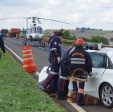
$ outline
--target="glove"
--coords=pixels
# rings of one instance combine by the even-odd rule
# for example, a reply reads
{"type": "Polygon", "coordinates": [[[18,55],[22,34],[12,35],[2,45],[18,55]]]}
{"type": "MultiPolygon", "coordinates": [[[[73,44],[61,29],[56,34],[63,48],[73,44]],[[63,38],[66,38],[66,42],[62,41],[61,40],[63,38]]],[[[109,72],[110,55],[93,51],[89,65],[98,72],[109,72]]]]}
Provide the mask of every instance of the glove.
{"type": "Polygon", "coordinates": [[[59,57],[57,57],[58,65],[61,61],[61,58],[59,57]]]}

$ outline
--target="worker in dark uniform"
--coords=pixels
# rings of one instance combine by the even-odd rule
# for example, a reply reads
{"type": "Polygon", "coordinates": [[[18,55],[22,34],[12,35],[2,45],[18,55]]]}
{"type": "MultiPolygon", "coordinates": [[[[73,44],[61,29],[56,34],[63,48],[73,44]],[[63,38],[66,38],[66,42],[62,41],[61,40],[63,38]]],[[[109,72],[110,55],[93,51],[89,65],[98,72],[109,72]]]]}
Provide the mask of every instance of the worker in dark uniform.
{"type": "Polygon", "coordinates": [[[49,91],[52,95],[52,93],[56,93],[57,89],[58,82],[59,76],[59,65],[61,58],[61,42],[63,34],[60,32],[58,32],[56,37],[54,37],[53,41],[51,43],[51,47],[49,57],[49,61],[51,65],[51,71],[47,78],[42,83],[40,86],[41,89],[45,91],[47,90],[45,89],[49,86],[47,85],[50,85],[50,90],[49,91]]]}
{"type": "MultiPolygon", "coordinates": [[[[0,35],[0,47],[3,53],[3,56],[5,56],[6,52],[4,44],[3,35],[0,35]]],[[[1,54],[0,56],[1,58],[1,54]]]]}
{"type": "Polygon", "coordinates": [[[57,31],[52,32],[55,33],[49,38],[48,43],[48,44],[50,47],[51,49],[51,43],[54,38],[55,36],[56,38],[57,32],[57,31]]]}
{"type": "MultiPolygon", "coordinates": [[[[76,47],[74,51],[70,54],[71,70],[71,72],[72,76],[82,78],[84,78],[84,75],[87,74],[91,73],[92,71],[92,61],[90,57],[90,56],[87,51],[85,51],[83,47],[85,43],[83,39],[82,38],[78,38],[76,41],[76,47]]],[[[77,104],[80,106],[84,105],[83,100],[84,90],[85,82],[79,81],[78,95],[78,99],[77,104]]]]}
{"type": "MultiPolygon", "coordinates": [[[[76,75],[84,75],[83,72],[86,73],[86,72],[90,73],[92,70],[92,63],[91,59],[89,55],[86,51],[85,52],[83,47],[84,43],[84,40],[82,38],[78,38],[76,42],[76,48],[75,46],[68,49],[64,55],[63,59],[66,61],[63,62],[63,66],[61,66],[61,74],[58,86],[58,94],[57,98],[61,100],[66,100],[67,98],[68,89],[68,85],[69,83],[68,78],[70,75],[76,77],[76,75]]],[[[77,80],[72,80],[73,88],[73,92],[76,93],[78,92],[78,100],[77,104],[81,106],[84,104],[83,101],[83,96],[84,84],[86,83],[82,82],[79,82],[79,88],[78,90],[77,84],[77,80]]]]}
{"type": "MultiPolygon", "coordinates": [[[[61,62],[61,72],[58,84],[57,98],[61,100],[66,100],[67,99],[68,89],[69,82],[69,78],[71,74],[70,73],[70,60],[69,56],[72,51],[73,53],[73,51],[75,48],[75,46],[71,46],[71,48],[70,46],[66,52],[65,52],[61,62]]],[[[77,90],[77,86],[75,86],[74,86],[73,90],[76,91],[77,90]]],[[[73,84],[75,85],[75,83],[73,84]]]]}

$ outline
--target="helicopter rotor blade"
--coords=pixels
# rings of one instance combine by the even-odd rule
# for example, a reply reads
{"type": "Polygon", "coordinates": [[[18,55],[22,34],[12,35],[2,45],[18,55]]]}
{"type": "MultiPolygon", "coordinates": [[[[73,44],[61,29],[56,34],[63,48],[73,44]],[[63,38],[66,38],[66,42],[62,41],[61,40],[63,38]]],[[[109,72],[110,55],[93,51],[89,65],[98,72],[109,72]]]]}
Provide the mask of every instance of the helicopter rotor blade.
{"type": "Polygon", "coordinates": [[[17,18],[1,18],[0,20],[13,19],[36,19],[36,20],[40,25],[41,23],[40,19],[46,20],[59,22],[62,23],[69,24],[69,23],[57,20],[49,19],[43,18],[31,17],[17,17],[19,18],[15,17],[17,18]]]}
{"type": "Polygon", "coordinates": [[[21,17],[17,18],[1,18],[0,20],[12,19],[25,19],[27,17],[21,17]]]}
{"type": "Polygon", "coordinates": [[[59,22],[67,24],[69,24],[69,23],[61,21],[51,19],[41,18],[36,18],[39,19],[47,20],[59,22]]]}

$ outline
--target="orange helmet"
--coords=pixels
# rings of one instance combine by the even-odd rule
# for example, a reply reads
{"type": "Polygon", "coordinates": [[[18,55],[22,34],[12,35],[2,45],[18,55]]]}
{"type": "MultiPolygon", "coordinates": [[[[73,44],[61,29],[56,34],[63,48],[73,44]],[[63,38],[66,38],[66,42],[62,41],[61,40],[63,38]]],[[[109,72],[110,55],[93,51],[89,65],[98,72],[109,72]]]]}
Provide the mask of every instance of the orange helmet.
{"type": "Polygon", "coordinates": [[[76,45],[78,46],[79,45],[83,46],[85,43],[83,39],[82,38],[78,38],[76,41],[76,45]]]}

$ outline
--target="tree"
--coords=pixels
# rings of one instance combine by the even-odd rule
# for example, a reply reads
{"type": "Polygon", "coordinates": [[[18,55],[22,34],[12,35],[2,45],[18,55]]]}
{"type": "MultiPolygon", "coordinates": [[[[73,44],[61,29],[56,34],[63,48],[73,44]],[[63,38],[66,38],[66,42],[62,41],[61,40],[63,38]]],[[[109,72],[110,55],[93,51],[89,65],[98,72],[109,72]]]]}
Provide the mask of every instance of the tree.
{"type": "Polygon", "coordinates": [[[92,43],[98,43],[109,44],[109,42],[107,38],[103,37],[96,36],[92,36],[90,40],[92,43]]]}
{"type": "Polygon", "coordinates": [[[105,44],[109,45],[109,42],[107,38],[103,37],[99,37],[103,44],[105,44]]]}
{"type": "Polygon", "coordinates": [[[50,37],[50,33],[49,32],[45,32],[44,35],[44,36],[49,37],[50,37]]]}
{"type": "Polygon", "coordinates": [[[70,31],[62,29],[60,30],[63,34],[63,38],[65,39],[72,40],[76,39],[76,36],[70,33],[70,31]]]}
{"type": "Polygon", "coordinates": [[[92,36],[91,38],[91,42],[94,43],[101,43],[101,41],[98,36],[92,36]]]}

